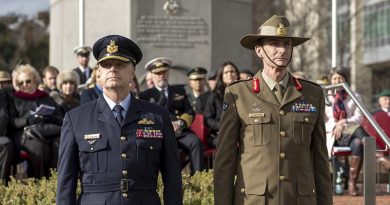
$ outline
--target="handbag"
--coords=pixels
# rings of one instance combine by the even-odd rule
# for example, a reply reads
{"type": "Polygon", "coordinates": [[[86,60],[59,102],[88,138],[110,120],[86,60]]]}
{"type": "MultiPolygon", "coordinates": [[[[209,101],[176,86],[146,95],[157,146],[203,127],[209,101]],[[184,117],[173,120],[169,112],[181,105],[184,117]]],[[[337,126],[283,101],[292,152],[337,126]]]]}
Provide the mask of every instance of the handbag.
{"type": "Polygon", "coordinates": [[[39,131],[38,125],[28,125],[30,126],[25,126],[21,137],[21,145],[23,148],[28,140],[32,140],[34,139],[44,143],[49,143],[50,141],[50,140],[45,138],[39,131]]]}

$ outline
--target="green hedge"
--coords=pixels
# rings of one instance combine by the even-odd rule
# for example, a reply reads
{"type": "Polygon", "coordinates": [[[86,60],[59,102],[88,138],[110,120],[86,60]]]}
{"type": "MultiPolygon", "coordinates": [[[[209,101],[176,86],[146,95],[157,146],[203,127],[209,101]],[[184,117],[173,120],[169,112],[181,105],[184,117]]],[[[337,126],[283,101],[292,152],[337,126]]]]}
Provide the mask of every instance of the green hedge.
{"type": "MultiPolygon", "coordinates": [[[[33,179],[18,180],[12,179],[8,186],[0,185],[0,205],[55,205],[56,186],[57,176],[56,172],[52,172],[53,176],[48,179],[43,179],[39,180],[33,179]]],[[[212,172],[201,172],[194,175],[193,177],[183,173],[184,204],[189,205],[208,205],[213,204],[213,176],[212,172]]],[[[162,187],[161,176],[158,182],[158,192],[162,197],[162,187]]]]}

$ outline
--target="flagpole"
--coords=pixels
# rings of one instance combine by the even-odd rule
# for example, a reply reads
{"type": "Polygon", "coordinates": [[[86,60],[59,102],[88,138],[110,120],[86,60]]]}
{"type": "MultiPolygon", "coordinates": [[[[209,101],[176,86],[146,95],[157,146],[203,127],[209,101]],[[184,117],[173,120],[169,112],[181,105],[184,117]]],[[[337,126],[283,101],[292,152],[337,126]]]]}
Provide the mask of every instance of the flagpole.
{"type": "Polygon", "coordinates": [[[337,4],[336,0],[332,0],[332,25],[331,48],[332,46],[331,55],[331,66],[332,68],[336,67],[337,63],[336,64],[337,58],[337,4]]]}
{"type": "Polygon", "coordinates": [[[84,44],[84,0],[79,0],[79,46],[83,46],[84,44]]]}

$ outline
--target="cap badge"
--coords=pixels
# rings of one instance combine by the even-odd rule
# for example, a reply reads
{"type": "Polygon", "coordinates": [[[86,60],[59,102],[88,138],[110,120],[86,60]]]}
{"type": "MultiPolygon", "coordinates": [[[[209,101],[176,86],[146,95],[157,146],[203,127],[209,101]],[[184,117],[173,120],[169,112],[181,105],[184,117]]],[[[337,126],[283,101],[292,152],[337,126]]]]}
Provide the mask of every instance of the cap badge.
{"type": "Polygon", "coordinates": [[[158,61],[159,62],[156,62],[155,66],[156,68],[161,67],[164,65],[162,62],[158,61]]]}
{"type": "Polygon", "coordinates": [[[115,42],[114,40],[111,40],[109,45],[107,45],[107,47],[106,51],[109,53],[114,53],[118,52],[118,47],[115,42]]]}
{"type": "Polygon", "coordinates": [[[277,33],[277,35],[285,36],[287,32],[286,28],[285,27],[282,23],[279,23],[279,26],[276,31],[277,33]]]}

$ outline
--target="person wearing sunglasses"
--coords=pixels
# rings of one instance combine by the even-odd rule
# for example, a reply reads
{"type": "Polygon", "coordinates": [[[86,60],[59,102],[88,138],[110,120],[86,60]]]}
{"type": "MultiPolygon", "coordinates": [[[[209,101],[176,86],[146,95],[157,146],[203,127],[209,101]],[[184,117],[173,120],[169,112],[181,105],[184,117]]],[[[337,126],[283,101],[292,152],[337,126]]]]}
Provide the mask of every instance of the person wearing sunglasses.
{"type": "Polygon", "coordinates": [[[56,104],[52,98],[45,92],[37,89],[40,82],[39,74],[33,66],[28,64],[17,66],[15,70],[15,81],[18,88],[10,97],[9,104],[8,103],[10,125],[8,131],[16,146],[15,152],[17,153],[21,150],[26,151],[29,155],[29,171],[28,176],[37,178],[48,177],[50,173],[49,168],[53,168],[56,167],[56,159],[52,157],[58,150],[50,144],[59,136],[62,123],[62,117],[56,104]],[[47,106],[53,109],[51,113],[43,114],[34,112],[41,106],[47,106]],[[30,135],[27,138],[26,130],[34,130],[35,135],[30,135]]]}

